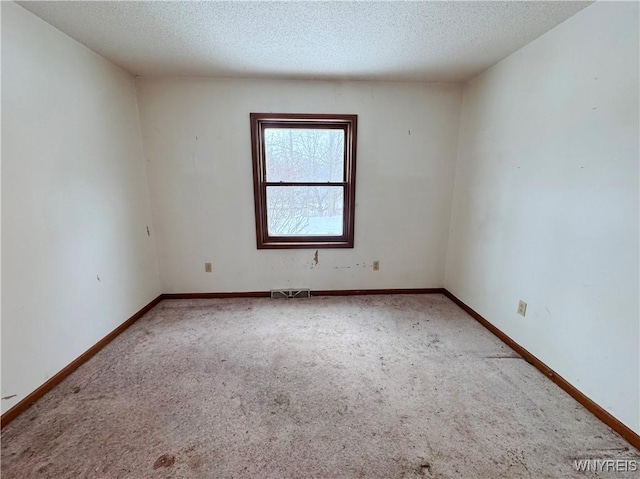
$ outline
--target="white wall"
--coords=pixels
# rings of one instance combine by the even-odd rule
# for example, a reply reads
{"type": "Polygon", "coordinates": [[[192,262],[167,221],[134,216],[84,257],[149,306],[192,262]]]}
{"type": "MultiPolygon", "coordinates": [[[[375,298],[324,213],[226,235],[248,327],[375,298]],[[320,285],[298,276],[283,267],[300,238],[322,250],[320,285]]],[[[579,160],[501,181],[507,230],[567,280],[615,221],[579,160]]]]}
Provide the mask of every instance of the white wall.
{"type": "Polygon", "coordinates": [[[144,147],[155,223],[158,230],[158,252],[163,292],[217,292],[263,290],[287,286],[329,289],[439,287],[443,284],[462,87],[447,84],[189,79],[137,79],[144,147]],[[352,113],[359,114],[355,232],[355,249],[320,249],[318,266],[313,261],[315,250],[256,250],[249,112],[352,113]],[[213,273],[204,273],[204,262],[213,262],[213,273]],[[380,271],[372,271],[372,260],[380,260],[380,271]]]}
{"type": "Polygon", "coordinates": [[[638,3],[596,3],[582,11],[470,82],[465,89],[445,287],[636,432],[640,432],[639,341],[639,186],[638,3]],[[526,319],[515,314],[519,298],[529,303],[526,319]]]}
{"type": "Polygon", "coordinates": [[[1,402],[3,413],[72,361],[160,293],[159,276],[152,237],[147,236],[146,227],[152,225],[141,145],[134,78],[14,3],[2,2],[2,381],[2,397],[17,395],[1,402]]]}

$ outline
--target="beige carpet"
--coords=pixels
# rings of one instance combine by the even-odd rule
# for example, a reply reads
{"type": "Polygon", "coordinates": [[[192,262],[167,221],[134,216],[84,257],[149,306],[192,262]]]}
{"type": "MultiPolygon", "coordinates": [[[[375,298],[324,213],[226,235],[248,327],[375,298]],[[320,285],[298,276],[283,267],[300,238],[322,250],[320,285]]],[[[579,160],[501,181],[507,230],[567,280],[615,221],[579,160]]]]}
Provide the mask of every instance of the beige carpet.
{"type": "Polygon", "coordinates": [[[535,478],[636,477],[636,473],[583,473],[574,470],[574,459],[640,459],[638,452],[446,298],[440,295],[325,297],[302,300],[272,300],[268,299],[164,301],[2,431],[2,478],[376,478],[535,478]]]}

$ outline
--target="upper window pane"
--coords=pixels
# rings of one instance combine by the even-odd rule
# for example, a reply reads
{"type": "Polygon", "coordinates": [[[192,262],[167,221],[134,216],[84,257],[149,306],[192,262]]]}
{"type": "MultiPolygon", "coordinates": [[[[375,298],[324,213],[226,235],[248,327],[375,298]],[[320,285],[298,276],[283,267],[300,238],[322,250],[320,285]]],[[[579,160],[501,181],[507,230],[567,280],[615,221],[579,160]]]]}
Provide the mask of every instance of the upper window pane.
{"type": "Polygon", "coordinates": [[[266,173],[266,181],[274,182],[342,182],[344,178],[344,129],[266,128],[264,132],[266,173]]]}

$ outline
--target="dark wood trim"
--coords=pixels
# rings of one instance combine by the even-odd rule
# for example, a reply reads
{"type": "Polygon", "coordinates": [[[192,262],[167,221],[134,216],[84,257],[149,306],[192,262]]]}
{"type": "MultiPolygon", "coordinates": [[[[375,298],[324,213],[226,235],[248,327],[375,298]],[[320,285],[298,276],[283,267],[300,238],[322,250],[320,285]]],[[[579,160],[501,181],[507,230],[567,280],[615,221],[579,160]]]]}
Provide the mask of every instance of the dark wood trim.
{"type": "Polygon", "coordinates": [[[5,427],[53,388],[61,382],[74,371],[97,353],[109,343],[143,316],[159,303],[163,299],[161,294],[108,334],[77,358],[14,406],[1,416],[1,428],[5,427]]]}
{"type": "MultiPolygon", "coordinates": [[[[349,290],[311,290],[311,296],[340,296],[363,295],[374,295],[413,294],[444,294],[444,288],[410,288],[408,289],[371,289],[349,290]]],[[[270,297],[270,291],[256,291],[252,292],[222,292],[200,293],[166,293],[162,295],[162,300],[187,299],[213,299],[236,298],[257,298],[270,297]]]]}
{"type": "Polygon", "coordinates": [[[324,123],[331,122],[335,120],[340,120],[344,117],[350,117],[355,115],[333,114],[324,114],[302,113],[253,113],[250,115],[256,115],[265,120],[270,122],[285,121],[289,122],[290,121],[296,120],[302,123],[311,123],[315,122],[320,123],[324,123]]]}
{"type": "Polygon", "coordinates": [[[190,299],[214,299],[237,298],[257,298],[270,297],[270,291],[254,291],[252,292],[213,292],[191,293],[166,293],[162,294],[162,299],[165,300],[190,299]]]}
{"type": "Polygon", "coordinates": [[[466,304],[459,299],[448,290],[444,289],[444,294],[462,309],[502,341],[525,360],[530,363],[578,402],[601,421],[621,436],[633,446],[640,450],[640,436],[592,400],[531,353],[524,348],[466,304]]]}
{"type": "Polygon", "coordinates": [[[406,288],[404,289],[372,289],[350,290],[323,290],[311,291],[311,296],[341,296],[364,295],[386,295],[409,294],[444,294],[444,288],[406,288]]]}
{"type": "Polygon", "coordinates": [[[347,185],[347,183],[343,181],[344,182],[286,182],[282,181],[278,182],[273,182],[265,181],[264,185],[268,187],[289,186],[299,186],[303,187],[306,186],[329,187],[343,187],[347,185]]]}
{"type": "Polygon", "coordinates": [[[283,240],[278,236],[276,240],[272,240],[268,243],[261,246],[257,249],[317,249],[340,248],[353,248],[352,244],[346,241],[337,240],[332,242],[324,241],[326,238],[322,241],[306,242],[300,242],[300,237],[293,237],[283,240]]]}
{"type": "Polygon", "coordinates": [[[354,248],[356,159],[357,143],[357,115],[349,114],[310,114],[276,113],[250,113],[252,160],[253,165],[254,199],[257,249],[285,249],[354,248]],[[344,176],[342,182],[267,182],[264,137],[264,128],[315,128],[340,129],[344,131],[344,176]],[[343,186],[343,230],[341,236],[328,236],[316,237],[303,235],[286,237],[270,236],[268,231],[267,214],[267,187],[279,187],[313,186],[343,186]]]}

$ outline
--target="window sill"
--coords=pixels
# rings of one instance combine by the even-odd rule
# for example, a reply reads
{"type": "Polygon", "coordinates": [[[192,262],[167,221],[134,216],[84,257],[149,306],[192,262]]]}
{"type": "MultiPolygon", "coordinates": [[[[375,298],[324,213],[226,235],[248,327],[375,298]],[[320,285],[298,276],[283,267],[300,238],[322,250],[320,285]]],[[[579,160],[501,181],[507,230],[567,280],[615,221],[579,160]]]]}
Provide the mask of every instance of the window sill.
{"type": "Polygon", "coordinates": [[[257,249],[316,249],[339,248],[353,248],[354,244],[347,241],[315,242],[293,242],[289,241],[285,242],[273,241],[269,241],[257,245],[257,249]]]}

